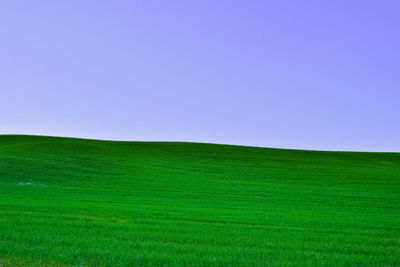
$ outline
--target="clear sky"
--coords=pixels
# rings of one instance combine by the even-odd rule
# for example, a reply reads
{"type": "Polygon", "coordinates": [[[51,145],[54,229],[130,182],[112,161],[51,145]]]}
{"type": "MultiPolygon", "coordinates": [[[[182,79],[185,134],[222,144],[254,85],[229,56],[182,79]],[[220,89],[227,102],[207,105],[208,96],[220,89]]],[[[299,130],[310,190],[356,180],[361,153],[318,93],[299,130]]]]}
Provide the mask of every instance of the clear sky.
{"type": "Polygon", "coordinates": [[[6,1],[0,1],[0,134],[35,134],[121,140],[153,140],[206,142],[304,149],[377,151],[400,151],[400,0],[281,1],[248,0],[154,1],[150,0],[104,1],[95,0],[49,1],[6,1]]]}

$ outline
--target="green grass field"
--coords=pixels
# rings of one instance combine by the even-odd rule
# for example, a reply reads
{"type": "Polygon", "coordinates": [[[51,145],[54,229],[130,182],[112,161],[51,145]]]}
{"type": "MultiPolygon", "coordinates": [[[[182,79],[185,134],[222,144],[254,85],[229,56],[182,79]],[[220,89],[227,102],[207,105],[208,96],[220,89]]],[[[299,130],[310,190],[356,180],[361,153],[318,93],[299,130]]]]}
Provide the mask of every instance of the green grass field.
{"type": "Polygon", "coordinates": [[[0,139],[0,266],[71,266],[180,266],[393,266],[400,266],[400,153],[327,152],[275,149],[195,143],[151,142],[119,142],[47,137],[2,135],[0,139]]]}

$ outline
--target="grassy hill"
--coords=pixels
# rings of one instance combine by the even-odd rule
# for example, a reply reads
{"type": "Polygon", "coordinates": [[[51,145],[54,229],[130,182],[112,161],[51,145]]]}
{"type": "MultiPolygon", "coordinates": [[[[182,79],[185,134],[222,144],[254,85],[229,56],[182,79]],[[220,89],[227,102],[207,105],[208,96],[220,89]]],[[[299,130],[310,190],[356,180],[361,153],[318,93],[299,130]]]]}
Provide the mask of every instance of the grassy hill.
{"type": "Polygon", "coordinates": [[[400,153],[327,152],[275,149],[195,143],[149,142],[119,142],[47,137],[2,135],[0,139],[0,265],[8,266],[43,265],[107,266],[158,265],[204,265],[249,266],[260,265],[283,266],[400,266],[400,153]]]}

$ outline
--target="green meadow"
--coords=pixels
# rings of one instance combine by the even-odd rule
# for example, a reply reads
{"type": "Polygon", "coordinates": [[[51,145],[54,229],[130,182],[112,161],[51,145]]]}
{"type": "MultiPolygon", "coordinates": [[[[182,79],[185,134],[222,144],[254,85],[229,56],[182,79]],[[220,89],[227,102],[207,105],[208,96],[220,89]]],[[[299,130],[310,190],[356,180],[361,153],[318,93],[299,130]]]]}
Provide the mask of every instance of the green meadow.
{"type": "Polygon", "coordinates": [[[197,143],[163,142],[121,142],[33,136],[1,135],[0,140],[0,266],[400,266],[400,153],[331,152],[276,149],[197,143]]]}

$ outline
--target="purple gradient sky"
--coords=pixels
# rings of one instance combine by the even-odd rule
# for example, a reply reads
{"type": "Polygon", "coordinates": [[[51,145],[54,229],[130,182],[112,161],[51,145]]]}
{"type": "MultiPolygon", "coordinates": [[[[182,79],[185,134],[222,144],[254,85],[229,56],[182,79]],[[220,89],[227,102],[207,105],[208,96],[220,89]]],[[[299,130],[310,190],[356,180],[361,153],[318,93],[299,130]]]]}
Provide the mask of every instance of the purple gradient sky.
{"type": "Polygon", "coordinates": [[[348,1],[235,1],[231,0],[215,1],[112,1],[0,1],[0,134],[36,134],[122,140],[172,140],[237,144],[287,148],[376,151],[400,151],[400,1],[348,1]]]}

